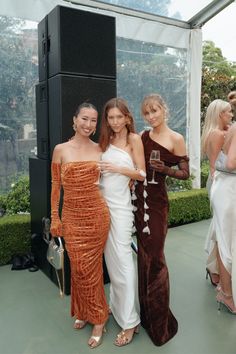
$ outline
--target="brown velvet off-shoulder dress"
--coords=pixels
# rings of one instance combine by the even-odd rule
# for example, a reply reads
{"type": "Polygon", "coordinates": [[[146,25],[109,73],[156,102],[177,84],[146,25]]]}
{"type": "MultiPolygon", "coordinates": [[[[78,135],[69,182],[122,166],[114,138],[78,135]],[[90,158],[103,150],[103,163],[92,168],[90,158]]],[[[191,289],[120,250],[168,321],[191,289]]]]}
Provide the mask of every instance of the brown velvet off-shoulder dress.
{"type": "MultiPolygon", "coordinates": [[[[166,175],[155,172],[155,179],[159,184],[152,184],[140,182],[136,183],[135,192],[137,199],[135,202],[137,209],[135,213],[135,224],[137,232],[138,248],[138,271],[139,293],[141,324],[146,330],[155,345],[160,346],[167,342],[177,333],[178,327],[177,321],[169,307],[169,277],[164,252],[164,247],[168,224],[168,211],[169,207],[165,181],[166,175]]],[[[152,170],[149,163],[150,154],[152,150],[159,150],[161,160],[169,167],[179,164],[180,160],[185,160],[185,157],[180,157],[175,155],[151,139],[147,130],[142,136],[144,147],[147,176],[147,182],[152,179],[152,170]]],[[[186,156],[186,162],[188,166],[188,159],[186,156]]]]}
{"type": "Polygon", "coordinates": [[[56,235],[63,236],[70,261],[71,271],[71,315],[81,320],[87,321],[93,324],[102,324],[108,319],[108,307],[105,296],[103,281],[102,257],[104,248],[108,235],[110,220],[108,208],[96,183],[98,179],[99,175],[96,162],[91,161],[82,161],[80,162],[70,162],[62,164],[52,163],[51,169],[52,175],[51,214],[51,234],[56,235]],[[64,192],[63,201],[61,221],[59,215],[59,202],[61,185],[64,192]]]}

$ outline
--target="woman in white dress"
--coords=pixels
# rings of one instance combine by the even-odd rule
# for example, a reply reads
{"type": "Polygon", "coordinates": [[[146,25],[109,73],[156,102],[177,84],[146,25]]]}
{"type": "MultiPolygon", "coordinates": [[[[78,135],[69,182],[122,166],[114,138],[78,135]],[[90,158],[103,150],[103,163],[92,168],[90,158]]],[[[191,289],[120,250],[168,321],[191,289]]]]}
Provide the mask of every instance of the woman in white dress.
{"type": "MultiPolygon", "coordinates": [[[[220,99],[216,99],[210,103],[207,109],[206,114],[204,125],[203,127],[201,141],[202,155],[207,157],[209,159],[210,169],[207,185],[208,193],[210,199],[210,193],[212,182],[214,178],[215,166],[216,159],[223,146],[226,134],[233,117],[231,106],[228,102],[220,99]]],[[[207,277],[210,276],[211,282],[214,286],[217,286],[219,279],[219,274],[217,262],[213,262],[210,256],[207,261],[206,269],[206,273],[207,277]]],[[[212,231],[213,224],[211,223],[206,241],[206,245],[205,248],[207,253],[209,253],[209,242],[213,229],[212,231]]],[[[214,251],[216,255],[218,254],[217,243],[214,251]]]]}
{"type": "Polygon", "coordinates": [[[137,299],[137,274],[131,247],[133,222],[134,218],[133,213],[133,207],[131,202],[130,181],[135,180],[143,181],[145,178],[145,166],[143,146],[140,135],[134,133],[134,120],[126,102],[120,98],[114,98],[105,103],[102,120],[100,139],[99,143],[103,153],[100,165],[101,171],[101,189],[110,210],[111,224],[109,235],[105,248],[105,259],[110,279],[110,309],[116,321],[122,330],[117,336],[114,343],[118,346],[122,346],[130,343],[133,338],[134,333],[138,333],[138,327],[140,322],[139,311],[139,307],[137,299]]]}
{"type": "Polygon", "coordinates": [[[216,161],[216,168],[213,182],[211,190],[211,203],[213,210],[212,228],[211,239],[209,250],[209,257],[213,262],[217,261],[220,278],[220,283],[218,286],[218,292],[216,298],[219,304],[222,304],[228,308],[231,313],[236,314],[236,228],[236,207],[235,209],[236,201],[236,123],[228,131],[222,150],[219,154],[216,161]],[[214,250],[216,244],[217,244],[219,257],[216,258],[214,250]]]}

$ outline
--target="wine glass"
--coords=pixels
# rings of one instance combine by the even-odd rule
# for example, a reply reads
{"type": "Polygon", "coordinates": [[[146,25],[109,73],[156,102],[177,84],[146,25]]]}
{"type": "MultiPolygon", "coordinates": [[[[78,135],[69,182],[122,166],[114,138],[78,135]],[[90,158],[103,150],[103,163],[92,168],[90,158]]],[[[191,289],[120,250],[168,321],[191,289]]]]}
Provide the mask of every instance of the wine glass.
{"type": "MultiPolygon", "coordinates": [[[[151,161],[159,161],[160,159],[160,151],[158,150],[152,150],[150,156],[149,160],[151,164],[151,161]]],[[[153,169],[152,177],[151,181],[148,181],[148,183],[153,184],[158,184],[158,182],[156,182],[154,178],[155,176],[155,170],[153,169]]]]}

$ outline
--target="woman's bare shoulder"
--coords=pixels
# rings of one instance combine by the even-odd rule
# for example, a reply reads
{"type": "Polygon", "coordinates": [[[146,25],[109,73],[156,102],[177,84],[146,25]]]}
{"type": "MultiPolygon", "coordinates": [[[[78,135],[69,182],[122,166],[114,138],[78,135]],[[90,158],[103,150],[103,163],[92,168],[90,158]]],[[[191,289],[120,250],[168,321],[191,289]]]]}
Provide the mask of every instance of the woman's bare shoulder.
{"type": "Polygon", "coordinates": [[[92,141],[91,144],[92,148],[96,151],[100,153],[101,152],[102,152],[100,145],[96,142],[92,141]]]}
{"type": "Polygon", "coordinates": [[[227,132],[228,131],[217,129],[215,129],[211,131],[209,135],[210,138],[213,139],[218,138],[222,138],[222,137],[224,138],[227,132]]]}
{"type": "Polygon", "coordinates": [[[173,141],[177,143],[184,141],[184,139],[183,135],[171,129],[170,130],[170,136],[173,141]]]}
{"type": "Polygon", "coordinates": [[[54,152],[61,152],[69,147],[69,142],[64,142],[66,143],[61,143],[56,145],[54,148],[54,152]]]}
{"type": "Polygon", "coordinates": [[[129,142],[131,143],[135,143],[141,140],[141,138],[140,134],[134,133],[130,133],[129,136],[129,142]]]}

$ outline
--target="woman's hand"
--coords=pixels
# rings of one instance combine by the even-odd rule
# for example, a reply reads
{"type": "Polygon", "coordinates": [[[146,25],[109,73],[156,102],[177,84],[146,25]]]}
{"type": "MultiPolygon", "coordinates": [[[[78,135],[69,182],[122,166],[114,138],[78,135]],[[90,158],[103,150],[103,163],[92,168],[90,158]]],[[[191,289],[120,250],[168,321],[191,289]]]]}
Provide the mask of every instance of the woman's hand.
{"type": "Polygon", "coordinates": [[[151,160],[150,163],[151,168],[160,173],[165,173],[166,169],[166,167],[163,161],[159,160],[151,160]]]}
{"type": "Polygon", "coordinates": [[[121,167],[114,164],[110,162],[104,161],[100,161],[98,164],[98,165],[100,169],[101,173],[106,172],[117,173],[121,173],[121,167]]]}
{"type": "Polygon", "coordinates": [[[56,218],[56,220],[52,220],[51,224],[50,231],[52,237],[61,237],[62,235],[62,224],[61,220],[60,220],[56,218]]]}

